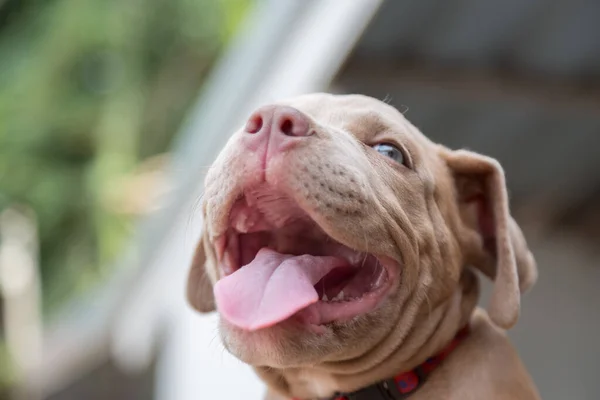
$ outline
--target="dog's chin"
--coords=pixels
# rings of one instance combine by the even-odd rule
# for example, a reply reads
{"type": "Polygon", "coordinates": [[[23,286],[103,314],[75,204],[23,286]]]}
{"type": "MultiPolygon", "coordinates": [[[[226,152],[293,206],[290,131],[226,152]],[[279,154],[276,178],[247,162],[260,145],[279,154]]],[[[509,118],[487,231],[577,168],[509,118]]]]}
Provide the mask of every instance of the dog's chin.
{"type": "Polygon", "coordinates": [[[362,335],[366,338],[374,331],[372,322],[381,320],[381,307],[400,282],[400,268],[397,262],[387,257],[358,251],[328,235],[291,197],[264,187],[245,193],[231,208],[227,233],[217,239],[216,246],[222,277],[215,287],[216,300],[221,316],[221,335],[226,348],[241,360],[254,366],[286,367],[310,364],[335,356],[336,352],[345,347],[346,336],[351,332],[353,340],[362,335]]]}
{"type": "Polygon", "coordinates": [[[264,367],[280,369],[297,368],[319,365],[329,362],[334,362],[353,359],[362,355],[369,351],[381,341],[394,328],[393,323],[396,319],[394,308],[389,305],[390,301],[386,300],[378,309],[345,322],[335,322],[314,328],[292,317],[285,321],[270,327],[254,331],[241,329],[221,318],[219,328],[221,339],[227,351],[243,362],[256,367],[264,367]]]}
{"type": "Polygon", "coordinates": [[[228,351],[243,362],[253,366],[263,366],[273,368],[291,368],[306,365],[313,365],[323,360],[335,348],[331,345],[337,340],[334,329],[328,328],[322,331],[317,335],[309,329],[291,318],[283,322],[270,327],[254,331],[250,331],[237,327],[221,317],[220,326],[220,333],[223,344],[228,351]]]}

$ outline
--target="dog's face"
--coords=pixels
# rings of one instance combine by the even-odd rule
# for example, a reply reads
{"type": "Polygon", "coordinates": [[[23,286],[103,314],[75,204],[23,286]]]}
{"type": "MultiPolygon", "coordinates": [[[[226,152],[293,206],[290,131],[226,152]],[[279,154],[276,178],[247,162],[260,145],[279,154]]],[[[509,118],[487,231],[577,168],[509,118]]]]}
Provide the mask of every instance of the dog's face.
{"type": "Polygon", "coordinates": [[[207,174],[202,208],[204,229],[189,278],[188,295],[192,305],[204,312],[216,307],[221,315],[220,333],[227,349],[240,359],[253,365],[280,368],[317,364],[353,358],[372,350],[384,340],[450,298],[457,287],[462,272],[468,265],[477,267],[497,281],[489,310],[494,323],[507,328],[515,323],[519,309],[519,293],[535,282],[536,268],[519,228],[509,216],[502,170],[494,160],[472,153],[451,151],[428,140],[393,107],[374,99],[358,95],[344,96],[312,94],[257,109],[245,126],[233,135],[207,174]]]}

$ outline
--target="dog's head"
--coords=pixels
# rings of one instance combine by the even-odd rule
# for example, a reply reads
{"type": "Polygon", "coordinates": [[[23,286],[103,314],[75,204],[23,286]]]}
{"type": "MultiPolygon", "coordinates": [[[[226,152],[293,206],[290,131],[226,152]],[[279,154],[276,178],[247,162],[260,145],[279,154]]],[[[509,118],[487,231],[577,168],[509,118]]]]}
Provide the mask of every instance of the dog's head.
{"type": "Polygon", "coordinates": [[[428,140],[394,108],[370,97],[312,94],[260,108],[250,116],[246,126],[233,135],[207,175],[202,207],[204,228],[189,277],[188,296],[192,305],[203,313],[217,308],[221,315],[221,336],[228,350],[251,365],[281,368],[352,359],[376,347],[387,337],[451,298],[465,269],[474,266],[496,282],[488,310],[492,320],[500,327],[510,328],[518,318],[521,292],[534,284],[537,269],[520,230],[509,213],[503,170],[495,160],[467,151],[452,151],[428,140]]]}

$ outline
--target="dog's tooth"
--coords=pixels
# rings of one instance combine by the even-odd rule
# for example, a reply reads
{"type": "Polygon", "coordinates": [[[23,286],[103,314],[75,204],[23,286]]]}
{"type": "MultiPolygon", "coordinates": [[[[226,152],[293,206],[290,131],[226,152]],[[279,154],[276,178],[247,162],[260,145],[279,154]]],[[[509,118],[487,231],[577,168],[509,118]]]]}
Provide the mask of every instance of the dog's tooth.
{"type": "Polygon", "coordinates": [[[321,300],[324,301],[328,301],[328,298],[326,294],[324,293],[321,300]]]}
{"type": "Polygon", "coordinates": [[[340,301],[344,299],[344,294],[343,290],[338,293],[338,295],[332,300],[339,301],[340,301]]]}
{"type": "Polygon", "coordinates": [[[248,215],[244,214],[237,216],[237,220],[235,222],[235,229],[241,233],[247,233],[248,231],[249,220],[248,215]]]}

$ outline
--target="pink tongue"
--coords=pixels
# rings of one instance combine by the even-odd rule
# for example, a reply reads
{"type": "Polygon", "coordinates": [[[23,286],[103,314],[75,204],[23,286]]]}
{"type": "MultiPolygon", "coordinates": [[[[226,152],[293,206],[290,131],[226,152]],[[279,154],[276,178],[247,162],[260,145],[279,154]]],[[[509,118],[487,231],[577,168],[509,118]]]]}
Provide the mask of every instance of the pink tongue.
{"type": "Polygon", "coordinates": [[[322,257],[307,255],[295,256],[282,254],[267,248],[263,248],[257,254],[253,261],[230,275],[218,281],[214,288],[215,299],[221,316],[231,323],[241,328],[252,331],[271,326],[288,318],[297,312],[318,301],[318,295],[313,286],[323,277],[333,269],[347,264],[345,260],[334,257],[322,257]]]}

